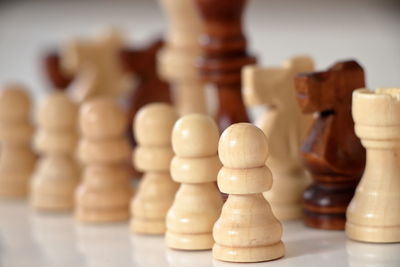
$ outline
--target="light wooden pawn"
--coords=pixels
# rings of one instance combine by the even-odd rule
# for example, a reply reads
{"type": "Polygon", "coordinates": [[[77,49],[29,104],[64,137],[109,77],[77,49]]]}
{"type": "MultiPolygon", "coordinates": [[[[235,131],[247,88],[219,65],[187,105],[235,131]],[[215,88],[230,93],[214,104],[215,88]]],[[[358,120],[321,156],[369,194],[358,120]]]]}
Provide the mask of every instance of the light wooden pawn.
{"type": "Polygon", "coordinates": [[[129,215],[129,203],[132,193],[132,188],[130,182],[129,164],[130,150],[130,146],[126,135],[125,137],[127,123],[126,116],[116,100],[112,98],[101,97],[88,101],[82,105],[79,112],[79,124],[82,137],[78,146],[78,156],[84,167],[83,180],[76,190],[76,205],[75,216],[78,221],[92,223],[101,223],[119,221],[128,219],[129,215]]]}
{"type": "Polygon", "coordinates": [[[159,74],[172,85],[175,90],[177,110],[181,116],[192,113],[200,113],[207,114],[207,108],[205,96],[204,84],[200,79],[195,63],[196,58],[200,56],[201,50],[198,40],[202,30],[200,18],[193,1],[181,0],[159,0],[167,15],[170,25],[166,39],[166,44],[159,54],[159,74]]]}
{"type": "Polygon", "coordinates": [[[71,210],[74,206],[74,192],[80,177],[80,169],[75,157],[75,150],[78,139],[77,126],[77,120],[78,106],[74,103],[64,94],[59,91],[48,96],[38,109],[37,117],[38,129],[35,135],[34,142],[35,149],[42,157],[37,166],[31,182],[30,203],[34,208],[39,210],[60,211],[71,210]]]}
{"type": "Polygon", "coordinates": [[[279,258],[284,255],[284,246],[281,240],[282,232],[282,225],[275,217],[267,200],[263,197],[262,193],[269,190],[272,184],[272,174],[265,164],[268,154],[268,147],[267,140],[262,130],[248,123],[239,123],[231,126],[224,131],[219,142],[218,152],[223,166],[218,175],[218,186],[221,192],[230,194],[222,209],[221,216],[215,224],[213,231],[215,242],[213,249],[213,257],[219,260],[233,262],[256,262],[267,261],[279,258]]]}
{"type": "Polygon", "coordinates": [[[217,126],[213,119],[208,116],[200,114],[191,114],[183,117],[177,121],[174,127],[172,135],[172,143],[175,155],[171,163],[171,174],[175,182],[181,183],[173,204],[167,215],[167,223],[166,242],[168,247],[176,249],[189,250],[198,250],[211,249],[214,243],[212,232],[213,225],[220,215],[222,204],[222,199],[215,183],[221,164],[217,152],[218,147],[219,131],[217,126]]]}
{"type": "Polygon", "coordinates": [[[144,234],[164,234],[166,229],[165,222],[165,217],[168,210],[172,204],[178,185],[172,181],[170,174],[170,162],[173,156],[171,141],[171,136],[173,125],[179,117],[172,106],[162,103],[155,103],[146,105],[140,109],[135,118],[134,125],[134,135],[138,144],[133,157],[133,162],[137,169],[145,173],[140,183],[136,196],[132,199],[131,206],[131,211],[132,217],[130,227],[132,232],[144,234]]]}
{"type": "Polygon", "coordinates": [[[271,169],[274,178],[274,182],[271,190],[264,194],[271,205],[274,213],[279,220],[285,220],[298,219],[302,217],[302,196],[305,189],[309,183],[310,179],[300,159],[300,147],[305,136],[312,122],[312,114],[302,114],[296,98],[294,84],[294,76],[300,72],[309,72],[314,70],[313,61],[307,57],[295,57],[284,63],[282,67],[268,67],[248,66],[244,68],[242,73],[244,90],[243,93],[245,104],[249,107],[264,105],[266,108],[262,114],[256,119],[255,125],[262,129],[269,141],[269,156],[266,163],[271,169]]]}
{"type": "Polygon", "coordinates": [[[27,195],[29,184],[29,180],[32,174],[34,167],[36,158],[31,148],[31,140],[33,132],[33,128],[30,119],[30,114],[31,106],[29,96],[24,88],[18,85],[6,85],[0,91],[0,143],[1,147],[0,160],[0,197],[5,198],[19,198],[27,195]]]}
{"type": "Polygon", "coordinates": [[[395,242],[400,242],[400,162],[399,158],[400,150],[400,88],[386,88],[373,91],[366,89],[359,89],[353,93],[352,113],[355,123],[355,131],[367,151],[367,160],[365,170],[362,179],[357,187],[356,192],[347,210],[346,234],[351,239],[366,242],[384,243],[395,242]]]}

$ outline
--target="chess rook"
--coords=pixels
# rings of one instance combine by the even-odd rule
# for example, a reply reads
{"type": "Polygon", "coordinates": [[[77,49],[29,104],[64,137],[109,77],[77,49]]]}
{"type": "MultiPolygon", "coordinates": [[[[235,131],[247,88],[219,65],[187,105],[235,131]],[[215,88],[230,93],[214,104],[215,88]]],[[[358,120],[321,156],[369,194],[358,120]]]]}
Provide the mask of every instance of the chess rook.
{"type": "Polygon", "coordinates": [[[382,243],[400,242],[400,168],[398,156],[400,152],[400,88],[386,88],[373,91],[364,88],[354,92],[352,111],[355,124],[355,130],[367,152],[367,158],[365,171],[347,211],[346,233],[349,238],[360,241],[382,243]]]}
{"type": "Polygon", "coordinates": [[[275,217],[267,200],[263,197],[262,193],[269,190],[272,185],[272,175],[269,169],[265,164],[268,156],[268,146],[266,137],[260,129],[248,123],[239,123],[231,126],[225,130],[220,138],[218,152],[223,166],[218,175],[218,184],[220,191],[230,194],[222,209],[221,216],[214,225],[213,234],[215,241],[213,249],[213,257],[219,260],[233,262],[256,262],[267,261],[279,258],[284,255],[284,246],[281,240],[282,232],[282,225],[275,217]]]}
{"type": "Polygon", "coordinates": [[[172,204],[178,185],[170,178],[170,163],[173,156],[171,141],[172,128],[178,116],[173,107],[168,104],[162,103],[153,103],[145,106],[140,109],[135,118],[134,127],[134,135],[138,144],[135,150],[133,158],[133,162],[136,168],[144,173],[136,195],[131,202],[131,217],[130,227],[132,232],[144,234],[162,234],[166,231],[165,221],[165,217],[168,210],[172,204]]]}
{"type": "Polygon", "coordinates": [[[15,198],[26,197],[29,185],[29,181],[34,168],[36,158],[31,148],[31,140],[33,133],[33,128],[30,119],[31,106],[29,97],[26,91],[22,86],[16,85],[8,85],[0,90],[0,144],[1,148],[0,159],[0,198],[15,198]]]}
{"type": "Polygon", "coordinates": [[[247,66],[242,70],[243,82],[243,95],[246,106],[250,107],[257,106],[266,106],[265,111],[255,120],[255,125],[262,129],[269,141],[269,156],[266,164],[270,167],[274,178],[274,182],[271,190],[266,193],[265,196],[271,205],[274,213],[279,220],[288,220],[301,218],[303,213],[302,206],[302,196],[305,189],[310,182],[310,178],[302,164],[300,156],[300,146],[312,122],[312,114],[302,114],[296,98],[293,77],[300,72],[307,72],[313,70],[313,61],[307,57],[297,57],[291,59],[284,63],[282,67],[269,67],[247,66]]]}
{"type": "Polygon", "coordinates": [[[83,180],[76,190],[76,205],[75,215],[76,219],[81,222],[96,223],[119,221],[128,219],[129,215],[129,203],[132,193],[129,169],[130,146],[126,134],[127,121],[126,116],[114,98],[99,97],[89,101],[82,105],[79,112],[79,124],[82,137],[78,145],[78,156],[84,167],[83,180]]]}
{"type": "Polygon", "coordinates": [[[78,139],[77,126],[77,119],[78,107],[64,94],[60,92],[52,94],[45,99],[38,109],[37,118],[38,129],[34,137],[34,145],[36,152],[42,156],[37,166],[31,182],[30,203],[35,209],[43,210],[60,211],[71,210],[74,206],[74,194],[75,188],[79,181],[80,173],[80,168],[77,163],[75,157],[75,150],[78,139]]]}
{"type": "Polygon", "coordinates": [[[175,90],[176,96],[176,104],[178,111],[181,116],[191,113],[207,113],[207,109],[205,97],[204,85],[199,76],[194,64],[196,59],[201,53],[201,49],[198,40],[201,30],[201,22],[193,1],[181,0],[160,0],[161,4],[168,16],[170,24],[170,28],[166,40],[166,45],[161,51],[159,55],[159,74],[172,85],[175,90]]]}
{"type": "Polygon", "coordinates": [[[219,130],[213,119],[205,115],[199,114],[191,114],[183,117],[177,121],[173,129],[172,138],[172,144],[175,155],[171,163],[171,174],[175,182],[181,183],[173,204],[167,215],[167,223],[166,242],[168,247],[176,249],[187,250],[200,250],[211,249],[214,243],[212,233],[213,225],[220,215],[222,204],[222,199],[216,185],[217,175],[221,167],[217,152],[218,148],[219,130]]]}
{"type": "Polygon", "coordinates": [[[355,189],[364,169],[365,163],[365,150],[362,146],[354,131],[354,124],[351,113],[352,92],[356,89],[364,87],[364,73],[362,68],[356,61],[346,61],[337,63],[324,72],[304,73],[300,74],[295,78],[298,101],[304,113],[318,113],[301,148],[301,153],[303,161],[313,178],[313,183],[306,190],[303,197],[305,212],[305,224],[311,227],[326,229],[344,229],[346,208],[353,196],[355,189]]]}
{"type": "Polygon", "coordinates": [[[203,51],[203,55],[199,58],[197,63],[201,76],[204,81],[215,85],[218,92],[219,106],[217,116],[217,121],[220,129],[223,130],[233,123],[242,122],[247,122],[248,118],[241,94],[241,70],[243,66],[255,63],[255,58],[247,54],[246,49],[246,40],[242,30],[242,16],[247,0],[221,0],[217,1],[211,0],[196,0],[204,26],[204,32],[200,37],[200,41],[203,51]]]}

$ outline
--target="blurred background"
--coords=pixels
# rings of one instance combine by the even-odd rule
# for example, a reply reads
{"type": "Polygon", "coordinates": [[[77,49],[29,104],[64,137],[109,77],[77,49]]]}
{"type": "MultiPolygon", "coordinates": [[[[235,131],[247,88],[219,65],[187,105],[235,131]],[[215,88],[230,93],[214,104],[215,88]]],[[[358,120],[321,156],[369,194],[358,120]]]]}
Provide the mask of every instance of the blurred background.
{"type": "MultiPolygon", "coordinates": [[[[371,88],[400,86],[400,1],[396,0],[250,0],[245,18],[245,26],[250,50],[259,57],[259,63],[263,65],[274,65],[279,64],[288,57],[298,54],[308,54],[314,58],[319,69],[326,68],[334,62],[343,59],[354,58],[364,66],[367,74],[367,85],[371,88]]],[[[49,48],[58,46],[70,38],[80,36],[91,36],[104,26],[115,26],[123,31],[128,44],[137,45],[147,42],[159,34],[163,34],[167,27],[166,20],[156,0],[24,0],[2,0],[0,4],[0,83],[15,81],[24,82],[33,92],[36,97],[43,95],[49,89],[41,69],[41,58],[49,48]]]]}

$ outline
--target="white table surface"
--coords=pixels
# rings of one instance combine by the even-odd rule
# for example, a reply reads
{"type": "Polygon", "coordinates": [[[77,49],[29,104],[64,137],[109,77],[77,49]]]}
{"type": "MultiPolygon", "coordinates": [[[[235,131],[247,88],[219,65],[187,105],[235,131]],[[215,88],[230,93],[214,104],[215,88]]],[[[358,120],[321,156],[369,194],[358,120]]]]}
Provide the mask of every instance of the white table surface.
{"type": "Polygon", "coordinates": [[[275,267],[336,267],[340,266],[385,267],[400,267],[400,244],[373,244],[361,243],[347,240],[343,231],[326,231],[307,228],[299,221],[284,223],[284,231],[283,238],[286,248],[286,254],[284,258],[275,261],[252,264],[234,264],[213,260],[210,251],[192,252],[171,250],[165,247],[163,237],[159,236],[154,237],[130,234],[127,223],[121,223],[97,226],[77,224],[70,214],[46,214],[35,212],[23,201],[2,201],[0,205],[0,267],[7,267],[152,267],[199,267],[218,266],[225,267],[234,266],[275,267]]]}

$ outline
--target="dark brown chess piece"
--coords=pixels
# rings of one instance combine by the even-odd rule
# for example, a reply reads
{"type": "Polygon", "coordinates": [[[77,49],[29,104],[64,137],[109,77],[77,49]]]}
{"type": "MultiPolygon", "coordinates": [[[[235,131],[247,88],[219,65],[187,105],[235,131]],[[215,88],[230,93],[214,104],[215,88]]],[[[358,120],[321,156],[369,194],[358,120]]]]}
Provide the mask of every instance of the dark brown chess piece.
{"type": "Polygon", "coordinates": [[[47,53],[44,58],[44,65],[45,73],[47,76],[52,88],[60,90],[64,90],[71,82],[73,78],[74,77],[70,77],[61,70],[60,63],[60,58],[57,52],[56,51],[52,51],[48,53],[47,53]]]}
{"type": "Polygon", "coordinates": [[[352,92],[356,89],[365,87],[363,69],[357,62],[353,61],[338,62],[325,72],[301,73],[295,79],[298,101],[304,113],[319,113],[315,119],[307,138],[303,144],[301,151],[304,163],[313,176],[313,182],[304,194],[305,224],[312,227],[326,229],[344,229],[346,209],[354,193],[357,184],[362,175],[365,164],[365,150],[356,136],[354,130],[354,123],[351,113],[352,92]]]}
{"type": "Polygon", "coordinates": [[[200,12],[204,25],[204,33],[200,36],[200,41],[204,54],[197,62],[198,67],[203,80],[216,85],[218,91],[219,101],[219,107],[217,119],[220,129],[223,130],[234,123],[248,121],[248,117],[243,102],[241,95],[241,68],[246,65],[256,63],[255,58],[247,54],[246,49],[247,43],[242,28],[242,16],[247,0],[195,0],[200,12]]]}

